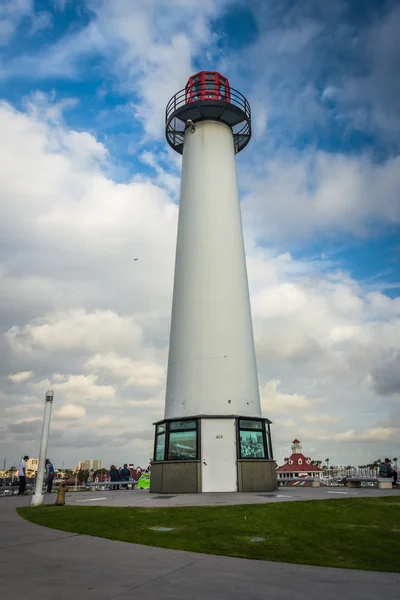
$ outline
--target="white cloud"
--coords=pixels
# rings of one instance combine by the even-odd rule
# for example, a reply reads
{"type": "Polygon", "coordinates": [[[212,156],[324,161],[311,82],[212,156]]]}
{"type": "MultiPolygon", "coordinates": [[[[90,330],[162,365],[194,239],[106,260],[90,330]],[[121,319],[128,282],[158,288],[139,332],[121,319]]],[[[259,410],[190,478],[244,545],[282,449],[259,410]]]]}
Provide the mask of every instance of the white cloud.
{"type": "Polygon", "coordinates": [[[102,2],[95,7],[96,16],[95,27],[98,34],[102,39],[102,49],[118,47],[119,51],[115,55],[115,67],[119,71],[120,81],[125,81],[125,85],[140,96],[140,100],[136,105],[136,113],[143,121],[147,133],[158,138],[163,129],[163,124],[165,101],[183,87],[192,70],[192,58],[204,43],[208,44],[216,35],[212,30],[210,19],[218,14],[228,2],[224,0],[207,0],[201,3],[190,0],[150,0],[146,3],[118,0],[112,3],[102,2]]]}
{"type": "Polygon", "coordinates": [[[263,409],[266,414],[273,414],[296,413],[306,408],[308,409],[312,406],[325,401],[321,398],[309,398],[303,395],[282,393],[277,389],[281,382],[277,380],[266,382],[261,391],[261,398],[263,409]]]}
{"type": "Polygon", "coordinates": [[[30,35],[34,35],[38,32],[51,27],[52,23],[52,14],[47,11],[41,11],[37,12],[33,15],[31,20],[30,35]]]}
{"type": "Polygon", "coordinates": [[[346,441],[349,442],[379,442],[396,441],[400,433],[400,427],[386,427],[388,428],[381,427],[377,427],[364,431],[358,431],[354,429],[350,429],[343,432],[331,434],[327,433],[320,439],[342,442],[346,441]]]}
{"type": "Polygon", "coordinates": [[[342,421],[342,418],[337,416],[333,416],[328,414],[309,414],[304,416],[304,420],[308,422],[317,423],[338,423],[342,421]]]}
{"type": "Polygon", "coordinates": [[[33,0],[3,0],[0,6],[0,45],[6,45],[14,34],[20,22],[25,17],[33,15],[33,0]]]}
{"type": "Polygon", "coordinates": [[[34,389],[41,389],[50,388],[54,390],[54,405],[56,405],[58,397],[72,404],[77,401],[83,403],[94,402],[99,406],[106,406],[116,404],[116,390],[114,386],[110,385],[103,385],[98,383],[98,377],[94,375],[85,375],[68,375],[65,381],[61,382],[52,380],[43,380],[33,385],[34,389]]]}
{"type": "Polygon", "coordinates": [[[98,354],[89,359],[85,365],[88,370],[110,375],[122,379],[125,386],[131,386],[147,388],[151,388],[158,387],[164,383],[165,374],[164,369],[154,362],[138,361],[134,361],[127,357],[121,357],[112,352],[105,355],[98,354]]]}
{"type": "MultiPolygon", "coordinates": [[[[87,434],[78,439],[89,440],[94,421],[110,414],[113,423],[121,422],[121,432],[125,428],[130,432],[131,448],[147,461],[152,448],[142,447],[138,440],[144,430],[148,440],[152,437],[152,423],[162,414],[162,400],[171,300],[177,209],[164,190],[145,179],[119,185],[103,174],[105,152],[95,139],[69,130],[62,125],[62,112],[53,112],[41,98],[31,95],[27,113],[20,113],[6,104],[0,105],[0,121],[3,134],[0,140],[0,155],[6,166],[0,173],[0,228],[5,251],[0,266],[2,281],[0,303],[3,324],[8,323],[8,330],[0,339],[5,345],[6,359],[11,363],[6,373],[23,371],[27,358],[36,376],[20,385],[30,385],[28,392],[34,396],[31,405],[18,404],[21,416],[33,409],[40,419],[42,411],[36,408],[45,390],[51,387],[55,393],[54,407],[71,404],[85,407],[87,418],[80,424],[87,434]],[[122,371],[122,379],[107,368],[111,357],[117,372],[122,371]],[[84,366],[91,358],[93,366],[89,369],[84,366]]],[[[17,402],[11,388],[2,399],[7,410],[17,402]]]]}
{"type": "Polygon", "coordinates": [[[65,404],[55,411],[55,418],[63,420],[73,420],[83,418],[86,413],[85,407],[74,404],[65,404]]]}
{"type": "Polygon", "coordinates": [[[20,383],[27,380],[32,377],[33,373],[32,371],[22,371],[24,372],[12,373],[7,376],[9,380],[15,383],[20,383]]]}
{"type": "Polygon", "coordinates": [[[377,228],[377,224],[400,224],[400,200],[397,191],[400,186],[400,155],[381,163],[374,163],[368,155],[346,156],[341,154],[317,151],[298,154],[290,152],[281,152],[274,158],[269,158],[260,168],[260,177],[249,177],[244,207],[246,219],[260,237],[278,240],[282,235],[307,238],[317,231],[323,231],[330,235],[341,232],[364,236],[377,228]]]}
{"type": "Polygon", "coordinates": [[[112,420],[109,416],[105,415],[105,416],[99,418],[95,421],[94,422],[94,426],[96,427],[107,428],[111,426],[112,424],[112,420]]]}
{"type": "Polygon", "coordinates": [[[52,378],[53,382],[63,382],[67,380],[67,375],[65,374],[59,373],[55,373],[57,374],[53,374],[52,378]]]}
{"type": "Polygon", "coordinates": [[[137,344],[141,342],[142,332],[140,327],[136,325],[132,317],[122,317],[111,311],[94,311],[88,314],[83,308],[66,312],[50,314],[22,328],[14,327],[9,330],[6,335],[10,343],[18,351],[31,351],[37,348],[50,352],[72,350],[77,349],[92,352],[101,346],[105,349],[115,347],[116,345],[137,344]]]}
{"type": "Polygon", "coordinates": [[[365,66],[361,73],[352,78],[340,77],[340,83],[341,109],[345,115],[352,114],[357,127],[368,132],[378,132],[389,144],[397,141],[400,128],[400,112],[397,99],[400,88],[396,77],[397,67],[400,57],[400,47],[398,43],[398,31],[400,24],[400,10],[396,2],[388,10],[383,12],[380,18],[374,20],[369,26],[360,32],[357,46],[365,66]]]}
{"type": "MultiPolygon", "coordinates": [[[[22,404],[8,406],[5,410],[6,413],[18,414],[20,413],[26,415],[27,411],[27,407],[26,402],[22,404]]],[[[43,403],[30,402],[29,405],[29,410],[32,414],[32,412],[37,412],[37,414],[40,414],[40,411],[43,411],[43,403]]],[[[36,400],[36,398],[33,399],[36,400]]]]}
{"type": "Polygon", "coordinates": [[[138,100],[132,106],[134,114],[143,120],[146,133],[159,138],[163,129],[165,101],[184,86],[192,70],[192,60],[203,44],[208,44],[217,37],[212,28],[211,19],[220,13],[229,0],[208,0],[198,3],[188,0],[147,0],[145,4],[136,0],[115,0],[111,2],[97,1],[91,3],[92,19],[88,25],[64,36],[48,49],[37,55],[26,55],[12,62],[7,75],[41,76],[45,77],[62,74],[66,77],[76,76],[82,65],[82,60],[94,55],[102,55],[111,71],[118,77],[118,86],[138,96],[138,100]]]}
{"type": "Polygon", "coordinates": [[[276,419],[274,422],[275,424],[281,426],[279,427],[291,428],[292,430],[297,428],[298,427],[298,423],[293,419],[276,419]]]}

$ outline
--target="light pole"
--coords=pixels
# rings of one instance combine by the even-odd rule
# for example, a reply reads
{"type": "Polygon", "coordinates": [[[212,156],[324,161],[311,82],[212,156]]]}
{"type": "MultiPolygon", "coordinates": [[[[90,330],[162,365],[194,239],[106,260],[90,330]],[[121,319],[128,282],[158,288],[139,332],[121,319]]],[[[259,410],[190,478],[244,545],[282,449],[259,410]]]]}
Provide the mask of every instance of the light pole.
{"type": "Polygon", "coordinates": [[[40,506],[43,502],[43,484],[48,441],[50,426],[51,414],[54,392],[50,390],[46,392],[45,401],[45,405],[41,439],[40,451],[38,468],[36,481],[35,492],[32,498],[31,506],[40,506]]]}

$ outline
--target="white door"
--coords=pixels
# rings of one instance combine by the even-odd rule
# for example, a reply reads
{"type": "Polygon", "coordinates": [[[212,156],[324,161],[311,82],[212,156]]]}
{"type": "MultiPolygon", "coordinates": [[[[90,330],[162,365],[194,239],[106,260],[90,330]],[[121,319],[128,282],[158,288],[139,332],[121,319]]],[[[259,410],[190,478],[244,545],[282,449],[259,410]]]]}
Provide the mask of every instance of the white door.
{"type": "Polygon", "coordinates": [[[237,467],[236,444],[236,424],[234,419],[201,419],[201,426],[202,470],[202,492],[228,492],[237,491],[237,467]]]}

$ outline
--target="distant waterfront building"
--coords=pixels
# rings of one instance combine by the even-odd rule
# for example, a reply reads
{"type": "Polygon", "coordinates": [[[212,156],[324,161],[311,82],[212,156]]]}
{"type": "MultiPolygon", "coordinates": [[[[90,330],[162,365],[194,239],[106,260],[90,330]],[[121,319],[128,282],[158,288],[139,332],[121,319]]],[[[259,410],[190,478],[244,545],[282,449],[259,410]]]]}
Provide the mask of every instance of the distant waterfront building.
{"type": "Polygon", "coordinates": [[[39,463],[39,459],[35,458],[31,458],[26,461],[26,470],[28,471],[32,471],[37,472],[39,463]]]}
{"type": "Polygon", "coordinates": [[[299,440],[295,439],[291,445],[292,453],[289,458],[285,458],[285,464],[277,468],[277,475],[278,481],[288,479],[295,477],[307,477],[322,478],[323,474],[323,470],[319,467],[312,464],[312,459],[305,456],[302,452],[302,447],[299,440]]]}
{"type": "Polygon", "coordinates": [[[93,470],[95,471],[101,469],[101,460],[95,459],[86,459],[88,460],[81,461],[79,462],[78,467],[79,470],[89,470],[89,471],[93,470]]]}

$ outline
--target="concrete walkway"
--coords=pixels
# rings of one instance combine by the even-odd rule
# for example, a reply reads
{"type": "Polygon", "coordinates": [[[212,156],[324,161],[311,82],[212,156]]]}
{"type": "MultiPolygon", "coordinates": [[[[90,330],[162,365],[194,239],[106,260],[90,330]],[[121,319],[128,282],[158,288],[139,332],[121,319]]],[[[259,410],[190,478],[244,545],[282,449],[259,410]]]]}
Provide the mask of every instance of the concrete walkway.
{"type": "MultiPolygon", "coordinates": [[[[321,600],[336,600],[339,596],[348,600],[376,600],[379,596],[389,600],[398,600],[400,588],[400,574],[370,572],[314,567],[230,558],[154,548],[52,530],[26,522],[17,515],[15,507],[30,505],[30,496],[0,498],[0,571],[2,575],[0,586],[0,598],[22,598],[26,600],[97,600],[128,599],[153,600],[161,598],[171,600],[206,598],[210,600],[264,600],[268,597],[272,600],[321,600]]],[[[72,504],[90,494],[68,494],[68,502],[72,504]]],[[[113,492],[110,497],[110,503],[113,495],[129,496],[130,492],[113,492]]],[[[55,502],[53,494],[48,500],[55,502]]]]}
{"type": "MultiPolygon", "coordinates": [[[[352,498],[384,497],[392,495],[400,496],[400,489],[382,490],[375,488],[369,488],[351,489],[343,487],[323,487],[317,488],[291,487],[289,488],[281,488],[274,492],[244,493],[216,493],[161,495],[151,494],[146,490],[123,490],[111,491],[102,489],[97,491],[90,490],[82,492],[68,492],[66,498],[66,503],[72,505],[96,505],[120,507],[147,507],[210,506],[248,504],[260,504],[290,501],[319,500],[326,500],[352,498]]],[[[44,496],[46,503],[55,503],[55,493],[44,496]]],[[[29,505],[29,500],[25,498],[24,502],[29,505]]],[[[4,501],[6,498],[0,498],[0,502],[4,501]]]]}
{"type": "MultiPolygon", "coordinates": [[[[128,490],[108,491],[101,490],[97,491],[69,493],[66,501],[71,504],[80,504],[114,506],[149,507],[184,506],[209,506],[247,504],[263,504],[273,502],[316,500],[327,500],[349,498],[374,497],[384,497],[390,495],[400,495],[400,490],[396,489],[388,490],[380,490],[376,488],[368,488],[352,489],[341,487],[323,487],[317,488],[292,487],[288,488],[281,488],[274,492],[242,493],[216,493],[163,495],[151,494],[145,490],[132,491],[128,490]]],[[[49,500],[54,503],[54,496],[49,500]]]]}

